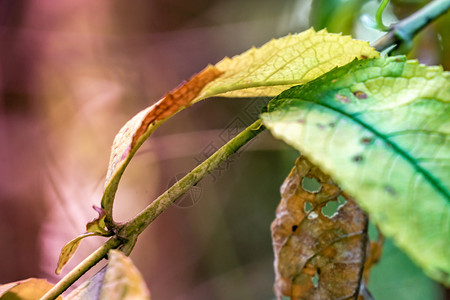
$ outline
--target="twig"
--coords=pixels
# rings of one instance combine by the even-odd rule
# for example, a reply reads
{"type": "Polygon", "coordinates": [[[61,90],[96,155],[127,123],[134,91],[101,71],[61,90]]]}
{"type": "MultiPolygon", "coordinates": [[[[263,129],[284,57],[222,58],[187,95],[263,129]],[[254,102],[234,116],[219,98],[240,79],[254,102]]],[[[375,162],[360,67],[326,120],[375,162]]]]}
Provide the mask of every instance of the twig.
{"type": "Polygon", "coordinates": [[[123,227],[119,232],[119,236],[129,238],[136,237],[152,222],[178,198],[215,168],[257,135],[264,130],[261,120],[257,120],[216,152],[175,184],[163,194],[155,200],[140,213],[123,227]]]}
{"type": "Polygon", "coordinates": [[[123,226],[119,232],[117,237],[112,238],[90,255],[64,277],[49,291],[39,300],[51,300],[55,299],[92,267],[105,257],[109,250],[123,246],[122,251],[126,254],[130,253],[140,233],[154,220],[176,200],[205,176],[257,135],[264,130],[260,118],[227,143],[183,178],[177,182],[169,189],[155,200],[140,213],[123,226]]]}
{"type": "Polygon", "coordinates": [[[371,44],[377,51],[381,52],[395,46],[391,49],[389,51],[399,48],[402,43],[410,43],[415,35],[421,30],[425,28],[428,24],[447,12],[450,8],[450,0],[436,0],[428,4],[418,11],[408,17],[393,25],[391,27],[390,31],[376,41],[371,44]]]}
{"type": "Polygon", "coordinates": [[[95,265],[106,256],[109,250],[117,248],[121,245],[122,241],[115,237],[110,239],[103,245],[91,254],[85,259],[77,266],[73,269],[66,275],[51,289],[39,300],[52,300],[57,298],[61,294],[68,288],[85,273],[95,265]]]}

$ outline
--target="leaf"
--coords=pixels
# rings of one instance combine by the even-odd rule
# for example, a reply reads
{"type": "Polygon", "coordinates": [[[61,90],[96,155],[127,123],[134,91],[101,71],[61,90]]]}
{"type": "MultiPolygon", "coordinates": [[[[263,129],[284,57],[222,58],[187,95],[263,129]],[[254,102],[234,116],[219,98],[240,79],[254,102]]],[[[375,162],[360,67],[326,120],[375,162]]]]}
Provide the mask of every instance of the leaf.
{"type": "Polygon", "coordinates": [[[91,278],[69,294],[65,299],[66,300],[88,299],[93,300],[145,300],[150,299],[150,293],[147,288],[142,276],[132,262],[130,258],[126,257],[123,253],[117,250],[110,250],[108,254],[109,258],[109,262],[107,266],[91,278]]]}
{"type": "Polygon", "coordinates": [[[365,3],[365,1],[357,0],[314,0],[311,4],[311,8],[309,16],[309,21],[314,27],[319,29],[324,28],[332,32],[342,32],[345,34],[350,34],[353,30],[355,21],[361,14],[360,9],[365,3]]]}
{"type": "Polygon", "coordinates": [[[352,40],[350,36],[343,36],[339,34],[328,33],[325,29],[316,33],[312,28],[299,34],[291,35],[278,39],[274,39],[259,48],[253,48],[233,58],[225,58],[214,66],[225,73],[207,85],[197,101],[206,97],[221,95],[221,96],[238,97],[275,96],[292,86],[308,82],[314,79],[338,66],[344,65],[356,58],[372,58],[380,56],[366,41],[352,40]]]}
{"type": "Polygon", "coordinates": [[[103,235],[97,232],[89,232],[83,234],[76,237],[70,241],[62,248],[57,265],[57,267],[55,271],[55,273],[59,275],[61,272],[63,268],[72,257],[78,248],[81,242],[81,240],[87,237],[94,236],[96,236],[103,235]]]}
{"type": "Polygon", "coordinates": [[[342,66],[357,58],[378,57],[378,53],[366,42],[354,40],[347,36],[328,33],[324,30],[319,32],[310,29],[302,33],[288,36],[269,42],[257,49],[253,48],[242,54],[231,58],[225,58],[214,66],[209,66],[176,89],[168,94],[155,104],[142,111],[125,124],[114,139],[102,201],[102,206],[106,211],[108,222],[112,214],[112,203],[121,177],[127,165],[139,147],[159,125],[178,111],[205,98],[215,96],[244,97],[267,96],[273,96],[294,85],[304,83],[314,79],[337,66],[342,66]]]}
{"type": "Polygon", "coordinates": [[[296,148],[322,170],[328,174],[362,206],[385,235],[390,237],[425,270],[430,277],[450,285],[450,199],[449,194],[450,180],[448,175],[450,170],[449,131],[450,74],[437,67],[427,67],[401,57],[391,57],[352,62],[348,65],[334,70],[306,85],[295,87],[281,94],[269,103],[268,112],[262,115],[264,123],[274,135],[296,148]]]}
{"type": "Polygon", "coordinates": [[[90,222],[89,221],[86,225],[86,231],[87,233],[91,232],[95,232],[100,234],[103,236],[109,236],[110,234],[106,227],[105,220],[106,215],[105,211],[101,208],[94,205],[93,207],[95,211],[99,214],[99,216],[90,222]]]}
{"type": "MultiPolygon", "coordinates": [[[[0,300],[38,300],[47,292],[54,286],[47,281],[48,280],[33,278],[28,279],[19,281],[2,285],[0,285],[0,300]]],[[[61,300],[62,298],[60,295],[57,299],[61,300]]]]}
{"type": "Polygon", "coordinates": [[[71,259],[78,248],[80,244],[82,239],[92,236],[111,236],[111,232],[107,231],[105,222],[106,214],[104,210],[94,205],[93,207],[95,211],[100,215],[90,222],[86,223],[86,233],[78,236],[69,242],[62,248],[55,273],[60,274],[63,268],[67,263],[71,259]]]}
{"type": "Polygon", "coordinates": [[[271,226],[273,243],[275,255],[275,264],[276,279],[274,288],[279,299],[286,295],[292,299],[356,299],[359,293],[366,255],[368,234],[367,233],[368,219],[350,197],[332,216],[325,215],[324,210],[332,201],[337,202],[341,192],[331,179],[303,157],[300,157],[281,188],[282,199],[277,209],[276,218],[271,226]],[[306,179],[316,179],[321,186],[315,191],[308,190],[305,186],[306,179]]]}
{"type": "Polygon", "coordinates": [[[102,200],[102,208],[105,208],[107,215],[111,215],[112,204],[119,181],[126,167],[136,151],[154,130],[166,119],[170,117],[178,111],[183,108],[190,105],[194,98],[198,96],[203,87],[209,82],[221,75],[223,72],[212,66],[209,66],[202,71],[191,78],[190,80],[174,90],[153,105],[140,112],[124,125],[116,136],[113,143],[105,186],[104,194],[102,200]]]}

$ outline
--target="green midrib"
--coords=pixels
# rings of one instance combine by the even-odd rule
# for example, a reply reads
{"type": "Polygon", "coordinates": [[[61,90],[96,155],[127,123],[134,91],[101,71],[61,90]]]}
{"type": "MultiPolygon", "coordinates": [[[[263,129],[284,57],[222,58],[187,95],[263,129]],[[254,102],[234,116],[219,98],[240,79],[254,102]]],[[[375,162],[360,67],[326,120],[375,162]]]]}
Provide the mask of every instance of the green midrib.
{"type": "Polygon", "coordinates": [[[421,167],[413,157],[409,155],[409,153],[405,151],[397,144],[389,140],[387,136],[378,131],[368,124],[364,122],[352,115],[344,111],[340,110],[335,107],[323,103],[319,103],[315,101],[299,99],[300,98],[284,98],[282,99],[300,101],[328,108],[329,109],[348,118],[366,129],[382,140],[387,144],[392,147],[392,149],[402,157],[406,159],[417,171],[419,173],[424,176],[425,179],[430,182],[435,189],[447,199],[448,203],[450,203],[450,195],[446,188],[442,185],[440,181],[438,180],[425,169],[421,167]]]}

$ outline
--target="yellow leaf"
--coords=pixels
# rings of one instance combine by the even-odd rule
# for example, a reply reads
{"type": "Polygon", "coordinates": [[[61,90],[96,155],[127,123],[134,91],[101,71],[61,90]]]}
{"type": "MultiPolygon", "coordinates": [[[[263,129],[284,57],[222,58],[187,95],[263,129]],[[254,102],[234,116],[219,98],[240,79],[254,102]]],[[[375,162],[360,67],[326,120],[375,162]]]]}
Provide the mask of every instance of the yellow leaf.
{"type": "Polygon", "coordinates": [[[129,258],[121,252],[117,250],[110,250],[108,255],[109,259],[108,265],[98,273],[67,296],[64,300],[79,300],[83,299],[100,300],[150,300],[150,293],[140,273],[129,258]]]}
{"type": "Polygon", "coordinates": [[[82,239],[86,237],[92,236],[96,236],[101,235],[100,233],[96,232],[89,232],[84,234],[83,234],[76,237],[70,241],[62,248],[57,265],[57,267],[55,271],[56,274],[60,274],[63,268],[72,257],[76,251],[81,242],[82,239]]]}
{"type": "Polygon", "coordinates": [[[299,34],[289,35],[279,39],[274,39],[259,48],[253,48],[233,58],[225,58],[214,66],[224,74],[207,85],[201,95],[194,102],[210,96],[248,97],[263,96],[275,96],[292,86],[306,83],[320,76],[338,66],[343,66],[356,58],[361,59],[379,57],[379,53],[369,46],[367,42],[353,39],[349,36],[344,36],[340,34],[328,33],[325,29],[317,32],[312,28],[299,34]]]}
{"type": "MultiPolygon", "coordinates": [[[[0,286],[0,300],[37,300],[39,299],[54,286],[44,279],[30,278],[25,280],[24,280],[6,284],[0,286]]],[[[62,299],[61,296],[56,299],[62,299]]]]}
{"type": "Polygon", "coordinates": [[[121,177],[127,165],[139,147],[159,125],[179,111],[186,107],[203,99],[214,96],[246,97],[267,96],[273,96],[294,85],[302,84],[312,80],[338,66],[342,66],[357,58],[372,58],[380,56],[367,42],[353,40],[348,36],[329,33],[324,30],[318,32],[310,29],[302,33],[291,35],[271,41],[259,48],[253,48],[242,54],[231,58],[225,58],[214,66],[209,66],[176,89],[169,93],[158,102],[140,112],[124,125],[117,135],[113,143],[102,202],[102,207],[106,210],[107,218],[112,215],[112,204],[121,177]]]}

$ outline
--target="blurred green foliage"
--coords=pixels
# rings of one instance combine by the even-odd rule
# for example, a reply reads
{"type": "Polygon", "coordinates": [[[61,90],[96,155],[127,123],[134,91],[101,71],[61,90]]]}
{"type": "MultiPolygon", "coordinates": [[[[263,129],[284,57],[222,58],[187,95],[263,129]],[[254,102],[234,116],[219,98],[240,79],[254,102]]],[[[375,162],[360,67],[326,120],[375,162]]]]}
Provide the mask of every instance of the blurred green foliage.
{"type": "Polygon", "coordinates": [[[310,24],[317,30],[326,28],[330,32],[348,34],[346,35],[352,34],[353,26],[356,18],[360,17],[358,13],[363,5],[368,0],[314,0],[311,5],[310,18],[310,24]]]}

